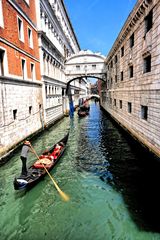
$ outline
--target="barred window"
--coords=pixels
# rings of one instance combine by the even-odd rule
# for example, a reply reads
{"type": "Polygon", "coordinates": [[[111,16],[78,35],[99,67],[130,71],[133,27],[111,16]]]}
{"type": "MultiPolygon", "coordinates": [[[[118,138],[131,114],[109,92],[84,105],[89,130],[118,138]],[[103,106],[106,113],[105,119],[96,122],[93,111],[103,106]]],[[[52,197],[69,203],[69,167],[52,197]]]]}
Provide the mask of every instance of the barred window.
{"type": "Polygon", "coordinates": [[[118,60],[117,55],[115,57],[115,64],[116,64],[118,60]]]}
{"type": "Polygon", "coordinates": [[[148,118],[148,106],[145,106],[141,105],[141,118],[145,120],[149,119],[148,118]]]}
{"type": "Polygon", "coordinates": [[[130,47],[131,49],[134,45],[134,33],[133,33],[130,38],[130,47]]]}
{"type": "Polygon", "coordinates": [[[151,55],[150,55],[144,58],[143,70],[143,73],[151,72],[151,55]]]}
{"type": "Polygon", "coordinates": [[[123,71],[121,71],[121,81],[123,81],[123,71]]]}
{"type": "Polygon", "coordinates": [[[120,109],[122,109],[122,99],[121,101],[120,99],[119,104],[120,109]]]}
{"type": "Polygon", "coordinates": [[[131,113],[132,111],[132,103],[130,102],[128,102],[128,113],[131,113]]]}
{"type": "Polygon", "coordinates": [[[124,46],[122,46],[121,49],[121,57],[125,56],[124,55],[124,46]]]}
{"type": "Polygon", "coordinates": [[[145,18],[145,33],[146,33],[152,28],[153,22],[153,10],[151,10],[147,16],[145,18]]]}
{"type": "Polygon", "coordinates": [[[133,78],[133,65],[129,67],[129,77],[132,78],[133,78]]]}

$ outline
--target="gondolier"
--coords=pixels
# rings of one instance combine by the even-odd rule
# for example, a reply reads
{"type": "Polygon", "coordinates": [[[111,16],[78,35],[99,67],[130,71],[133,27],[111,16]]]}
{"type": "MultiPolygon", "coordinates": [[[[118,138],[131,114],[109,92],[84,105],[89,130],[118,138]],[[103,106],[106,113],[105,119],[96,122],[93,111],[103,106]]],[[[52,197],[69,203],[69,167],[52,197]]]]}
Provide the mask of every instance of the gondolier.
{"type": "Polygon", "coordinates": [[[24,175],[27,171],[27,176],[21,175],[19,177],[15,177],[13,182],[15,191],[16,190],[29,189],[36,185],[41,179],[43,179],[46,174],[48,174],[57,163],[64,152],[66,148],[66,145],[68,140],[69,132],[62,138],[62,139],[48,149],[42,152],[42,153],[39,157],[36,153],[37,159],[32,165],[28,167],[28,170],[26,167],[26,163],[29,151],[33,152],[35,155],[35,151],[29,141],[25,141],[23,146],[21,155],[22,163],[22,172],[24,175]],[[58,155],[55,159],[53,155],[57,145],[60,145],[60,151],[58,155]]]}
{"type": "Polygon", "coordinates": [[[26,164],[29,152],[34,152],[31,150],[30,143],[30,142],[26,140],[25,142],[24,140],[23,146],[21,152],[20,158],[22,162],[22,168],[21,175],[26,176],[27,176],[27,168],[26,164]]]}

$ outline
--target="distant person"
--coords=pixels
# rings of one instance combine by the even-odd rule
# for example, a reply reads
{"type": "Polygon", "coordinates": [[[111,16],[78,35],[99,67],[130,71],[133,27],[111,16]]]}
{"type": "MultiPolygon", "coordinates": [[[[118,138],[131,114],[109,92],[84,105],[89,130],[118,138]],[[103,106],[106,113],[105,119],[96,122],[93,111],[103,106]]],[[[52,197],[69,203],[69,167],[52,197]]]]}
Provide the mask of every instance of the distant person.
{"type": "Polygon", "coordinates": [[[31,143],[28,141],[24,141],[23,146],[21,151],[21,155],[20,157],[22,161],[22,168],[21,175],[26,176],[27,176],[27,168],[26,164],[29,152],[33,152],[31,148],[31,143]]]}

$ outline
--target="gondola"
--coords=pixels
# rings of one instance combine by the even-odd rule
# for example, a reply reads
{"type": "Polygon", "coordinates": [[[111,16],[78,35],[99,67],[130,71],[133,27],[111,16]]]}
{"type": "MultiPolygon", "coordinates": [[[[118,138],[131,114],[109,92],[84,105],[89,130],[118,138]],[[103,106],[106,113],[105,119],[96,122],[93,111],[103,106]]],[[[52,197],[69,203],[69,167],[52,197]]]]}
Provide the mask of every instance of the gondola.
{"type": "Polygon", "coordinates": [[[14,189],[16,190],[29,189],[36,185],[41,180],[42,180],[47,173],[45,169],[45,168],[49,171],[48,172],[52,170],[63,154],[66,148],[66,145],[68,140],[69,132],[63,137],[63,138],[51,147],[43,152],[42,155],[40,155],[36,162],[28,168],[28,171],[27,176],[23,176],[15,177],[14,182],[13,180],[14,189]]]}
{"type": "Polygon", "coordinates": [[[82,105],[79,107],[81,111],[89,112],[90,110],[90,105],[89,104],[86,104],[82,105]]]}
{"type": "Polygon", "coordinates": [[[79,117],[84,117],[88,115],[89,113],[89,111],[82,111],[80,108],[77,113],[79,117]]]}

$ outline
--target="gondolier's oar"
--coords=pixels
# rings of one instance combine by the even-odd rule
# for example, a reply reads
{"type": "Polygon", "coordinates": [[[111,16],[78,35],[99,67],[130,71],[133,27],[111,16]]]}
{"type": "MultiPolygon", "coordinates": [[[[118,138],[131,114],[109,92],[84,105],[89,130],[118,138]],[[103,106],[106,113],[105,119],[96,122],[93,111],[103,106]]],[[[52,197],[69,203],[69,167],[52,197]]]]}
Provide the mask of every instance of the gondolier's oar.
{"type": "MultiPolygon", "coordinates": [[[[55,187],[63,199],[64,201],[68,201],[69,200],[69,196],[67,195],[61,190],[56,182],[50,174],[47,169],[44,165],[42,162],[42,164],[45,170],[51,179],[55,187]]],[[[38,159],[39,160],[40,160],[39,157],[31,144],[30,143],[31,148],[38,159]]]]}

